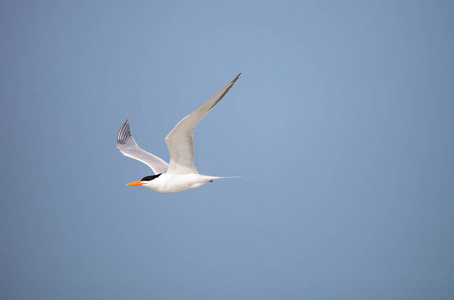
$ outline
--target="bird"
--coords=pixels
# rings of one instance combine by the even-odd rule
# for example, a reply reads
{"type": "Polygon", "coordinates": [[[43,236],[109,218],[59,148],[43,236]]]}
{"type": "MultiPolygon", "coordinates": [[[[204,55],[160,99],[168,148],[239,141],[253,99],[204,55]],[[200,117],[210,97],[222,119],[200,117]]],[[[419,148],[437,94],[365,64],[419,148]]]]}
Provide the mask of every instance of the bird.
{"type": "Polygon", "coordinates": [[[120,128],[117,138],[117,147],[123,155],[135,159],[144,163],[150,167],[154,173],[154,175],[145,176],[140,180],[128,183],[127,186],[143,186],[160,193],[169,193],[178,192],[190,189],[195,189],[215,180],[221,179],[238,177],[239,176],[227,177],[211,176],[200,174],[194,165],[193,158],[193,138],[196,125],[212,110],[234,85],[241,74],[241,72],[231,81],[205,102],[195,110],[180,121],[170,132],[165,139],[169,151],[170,157],[169,163],[155,155],[148,152],[140,148],[131,134],[128,118],[120,128]]]}

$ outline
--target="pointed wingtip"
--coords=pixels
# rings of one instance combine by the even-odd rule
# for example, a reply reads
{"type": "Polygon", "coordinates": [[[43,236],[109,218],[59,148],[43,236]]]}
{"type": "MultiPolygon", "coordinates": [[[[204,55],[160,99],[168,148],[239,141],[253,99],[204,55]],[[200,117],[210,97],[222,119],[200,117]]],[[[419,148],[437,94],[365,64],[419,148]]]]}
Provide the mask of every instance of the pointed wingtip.
{"type": "Polygon", "coordinates": [[[121,127],[118,133],[117,138],[117,145],[120,144],[125,144],[129,136],[131,135],[129,125],[129,119],[126,119],[126,120],[121,127]]]}
{"type": "Polygon", "coordinates": [[[237,81],[239,77],[242,73],[240,73],[232,80],[231,84],[232,82],[233,84],[237,81]]]}
{"type": "Polygon", "coordinates": [[[129,127],[129,119],[126,119],[124,123],[122,125],[120,129],[120,130],[126,127],[129,127]]]}
{"type": "Polygon", "coordinates": [[[129,119],[126,119],[126,120],[123,124],[120,130],[120,131],[122,130],[129,129],[129,119]]]}

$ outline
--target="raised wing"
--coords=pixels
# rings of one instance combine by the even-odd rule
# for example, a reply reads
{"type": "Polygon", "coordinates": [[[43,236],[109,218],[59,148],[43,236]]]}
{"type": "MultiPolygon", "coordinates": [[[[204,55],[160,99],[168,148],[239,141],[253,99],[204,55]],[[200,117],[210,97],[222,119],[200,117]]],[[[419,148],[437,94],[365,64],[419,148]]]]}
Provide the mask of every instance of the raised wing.
{"type": "Polygon", "coordinates": [[[167,162],[156,156],[148,152],[141,149],[135,141],[131,134],[128,120],[127,119],[120,129],[117,138],[117,147],[123,155],[136,159],[148,165],[152,169],[155,174],[163,173],[167,171],[168,166],[167,162]]]}
{"type": "Polygon", "coordinates": [[[241,73],[220,90],[213,96],[194,111],[179,122],[167,136],[165,140],[169,150],[170,156],[170,160],[168,169],[168,173],[182,174],[197,173],[198,172],[193,163],[193,138],[195,127],[224,96],[228,92],[238,79],[241,73]]]}

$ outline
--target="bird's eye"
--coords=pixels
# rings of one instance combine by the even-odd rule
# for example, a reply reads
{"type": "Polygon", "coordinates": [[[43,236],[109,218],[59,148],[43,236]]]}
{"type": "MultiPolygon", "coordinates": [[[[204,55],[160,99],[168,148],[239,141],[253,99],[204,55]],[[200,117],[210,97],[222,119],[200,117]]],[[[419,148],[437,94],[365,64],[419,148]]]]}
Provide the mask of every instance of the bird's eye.
{"type": "Polygon", "coordinates": [[[141,179],[141,181],[150,181],[160,176],[162,173],[159,173],[161,174],[147,176],[141,179]]]}

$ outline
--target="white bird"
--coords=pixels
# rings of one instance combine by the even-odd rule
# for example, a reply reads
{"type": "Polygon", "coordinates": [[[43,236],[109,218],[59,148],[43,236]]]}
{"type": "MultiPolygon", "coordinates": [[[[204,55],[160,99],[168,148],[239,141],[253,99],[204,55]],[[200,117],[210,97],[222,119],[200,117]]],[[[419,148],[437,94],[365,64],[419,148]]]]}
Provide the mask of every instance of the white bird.
{"type": "Polygon", "coordinates": [[[125,121],[118,134],[117,139],[117,147],[124,155],[140,161],[148,165],[156,175],[146,176],[139,181],[135,181],[127,184],[129,186],[143,186],[158,192],[164,193],[177,192],[189,189],[197,188],[214,180],[233,177],[224,177],[210,176],[199,174],[193,162],[193,138],[195,127],[226,94],[235,83],[241,74],[240,74],[194,111],[181,120],[170,132],[165,139],[170,155],[170,162],[168,163],[162,159],[148,152],[141,149],[135,141],[131,134],[128,120],[125,121]]]}

